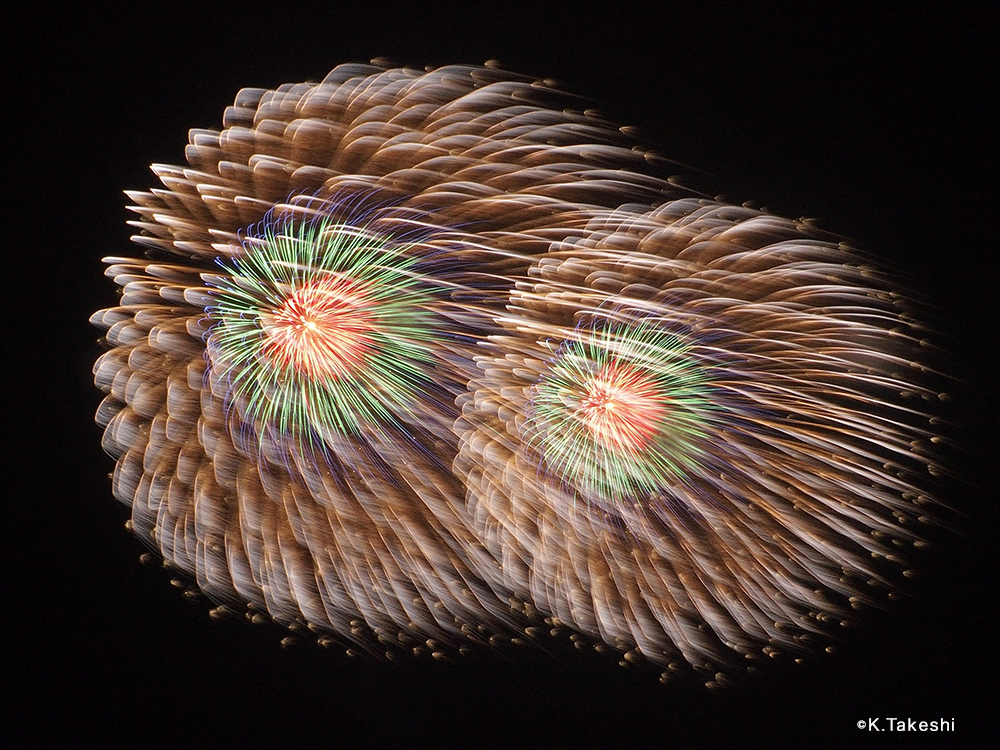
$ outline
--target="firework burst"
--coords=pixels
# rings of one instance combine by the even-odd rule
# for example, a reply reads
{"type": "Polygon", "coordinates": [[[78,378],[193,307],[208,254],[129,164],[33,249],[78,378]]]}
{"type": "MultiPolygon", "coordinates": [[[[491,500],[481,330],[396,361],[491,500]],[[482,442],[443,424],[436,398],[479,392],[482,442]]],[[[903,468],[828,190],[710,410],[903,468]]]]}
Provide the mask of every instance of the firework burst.
{"type": "Polygon", "coordinates": [[[414,258],[385,238],[366,230],[363,220],[339,224],[320,219],[305,224],[265,225],[259,235],[245,240],[242,252],[211,281],[218,302],[207,310],[213,322],[207,344],[214,371],[241,404],[241,418],[250,424],[264,425],[294,440],[316,440],[316,436],[354,434],[390,422],[399,422],[419,409],[423,397],[435,388],[426,371],[434,361],[433,339],[446,337],[441,317],[432,311],[433,290],[422,279],[414,258]]]}
{"type": "Polygon", "coordinates": [[[699,198],[668,183],[624,132],[543,83],[490,68],[450,67],[428,72],[347,64],[321,82],[241,92],[219,131],[193,130],[185,167],[154,166],[163,188],[129,194],[146,257],[106,259],[123,295],[120,306],[95,314],[110,347],[94,368],[97,385],[108,394],[97,415],[115,459],[114,494],[132,508],[132,528],[215,599],[366,645],[430,648],[516,633],[542,620],[666,665],[681,661],[711,671],[741,655],[808,649],[812,638],[891,585],[900,549],[918,541],[934,439],[923,333],[908,301],[858,253],[800,223],[699,198]]]}
{"type": "Polygon", "coordinates": [[[567,333],[568,340],[560,346],[530,392],[522,435],[526,448],[542,457],[550,473],[578,486],[582,495],[617,502],[673,483],[698,464],[696,441],[704,438],[703,422],[711,403],[705,382],[709,374],[685,357],[687,348],[680,338],[664,330],[659,320],[646,320],[634,325],[605,326],[567,333]]]}
{"type": "Polygon", "coordinates": [[[462,403],[464,436],[455,468],[470,489],[470,510],[488,550],[505,561],[502,584],[575,629],[666,664],[678,658],[710,670],[734,651],[751,657],[762,648],[804,651],[828,622],[852,620],[852,606],[875,601],[870,592],[886,589],[886,572],[877,561],[914,542],[925,498],[914,490],[930,463],[931,424],[913,405],[934,394],[899,372],[919,356],[920,340],[899,327],[898,300],[871,269],[847,249],[817,241],[807,227],[753,211],[681,199],[643,215],[618,210],[594,217],[590,239],[551,248],[512,293],[500,334],[492,336],[462,403]],[[617,398],[624,414],[608,417],[604,412],[617,398]]]}

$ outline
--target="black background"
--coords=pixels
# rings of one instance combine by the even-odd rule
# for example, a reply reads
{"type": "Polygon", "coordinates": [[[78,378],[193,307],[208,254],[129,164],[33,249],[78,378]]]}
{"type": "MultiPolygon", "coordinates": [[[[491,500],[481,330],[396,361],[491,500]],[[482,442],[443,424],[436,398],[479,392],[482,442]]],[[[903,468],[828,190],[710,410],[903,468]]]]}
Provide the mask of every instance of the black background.
{"type": "Polygon", "coordinates": [[[956,718],[956,732],[936,738],[959,747],[996,732],[996,601],[995,427],[997,129],[986,109],[996,103],[998,21],[988,3],[956,3],[935,12],[835,8],[794,12],[760,5],[664,3],[656,10],[463,2],[460,9],[430,10],[416,3],[294,3],[254,13],[230,4],[58,9],[32,2],[9,18],[5,94],[5,340],[8,332],[3,485],[7,672],[5,702],[25,745],[46,739],[169,746],[254,742],[255,746],[664,747],[882,745],[894,738],[857,729],[868,717],[956,718]],[[108,459],[92,416],[99,400],[89,370],[100,349],[88,315],[115,302],[114,286],[102,276],[101,256],[132,253],[122,190],[151,187],[150,162],[180,163],[189,127],[216,127],[238,89],[320,79],[335,64],[381,56],[417,66],[498,59],[509,69],[558,80],[566,89],[589,96],[615,121],[640,126],[662,153],[702,171],[687,173],[733,202],[751,200],[783,215],[808,216],[905,269],[922,295],[941,310],[942,339],[952,352],[961,451],[952,460],[958,478],[943,489],[955,530],[935,533],[935,548],[916,562],[926,572],[896,611],[874,617],[835,654],[800,667],[782,666],[719,694],[693,684],[659,685],[657,672],[563,647],[478,653],[452,664],[414,659],[395,664],[352,658],[306,641],[283,649],[280,628],[210,620],[207,603],[187,600],[159,566],[139,564],[144,547],[123,528],[128,512],[111,498],[108,459]]]}

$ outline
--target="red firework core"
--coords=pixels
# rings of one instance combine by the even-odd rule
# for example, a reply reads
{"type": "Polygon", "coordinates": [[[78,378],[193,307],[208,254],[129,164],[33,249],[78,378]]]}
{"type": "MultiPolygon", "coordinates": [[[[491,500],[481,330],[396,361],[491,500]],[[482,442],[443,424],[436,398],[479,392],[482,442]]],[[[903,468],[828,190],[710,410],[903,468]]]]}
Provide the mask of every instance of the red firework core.
{"type": "Polygon", "coordinates": [[[311,379],[342,378],[355,372],[363,365],[367,355],[374,350],[375,342],[372,335],[377,329],[373,320],[374,302],[356,282],[331,276],[304,284],[290,294],[265,328],[267,336],[264,352],[281,366],[289,366],[311,379]]]}
{"type": "Polygon", "coordinates": [[[608,449],[626,452],[637,452],[647,447],[665,418],[667,411],[661,386],[651,377],[636,367],[612,362],[603,366],[599,372],[585,383],[585,391],[577,411],[577,415],[594,437],[608,449]]]}

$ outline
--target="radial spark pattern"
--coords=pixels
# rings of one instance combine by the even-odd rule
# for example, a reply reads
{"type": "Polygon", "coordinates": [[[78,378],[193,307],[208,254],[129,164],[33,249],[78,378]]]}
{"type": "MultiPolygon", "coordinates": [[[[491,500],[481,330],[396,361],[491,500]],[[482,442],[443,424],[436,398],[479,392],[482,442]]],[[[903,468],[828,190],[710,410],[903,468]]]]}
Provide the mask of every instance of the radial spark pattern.
{"type": "Polygon", "coordinates": [[[214,322],[208,343],[211,361],[234,398],[245,404],[243,419],[307,441],[316,435],[358,433],[362,422],[371,428],[395,419],[395,414],[416,412],[431,380],[426,371],[434,359],[431,350],[434,340],[448,335],[431,308],[434,293],[406,251],[365,228],[363,217],[352,224],[332,224],[320,218],[309,223],[274,227],[266,223],[260,236],[246,239],[239,255],[213,282],[217,303],[208,309],[214,322]]]}
{"type": "Polygon", "coordinates": [[[801,650],[863,603],[885,598],[925,511],[935,436],[925,336],[910,302],[858,253],[800,223],[699,198],[676,187],[626,133],[545,84],[487,67],[449,67],[429,72],[346,64],[319,83],[240,92],[220,131],[192,130],[185,167],[153,166],[162,188],[129,194],[146,257],[106,259],[123,295],[120,306],[94,315],[110,346],[95,367],[96,384],[108,394],[97,416],[116,462],[114,494],[132,508],[132,528],[212,597],[369,647],[440,648],[520,633],[544,622],[667,666],[682,661],[712,672],[742,656],[801,650]]]}
{"type": "Polygon", "coordinates": [[[695,441],[704,436],[702,423],[711,407],[706,383],[711,370],[685,358],[686,347],[678,337],[663,329],[659,320],[648,320],[635,325],[604,326],[564,333],[566,340],[531,387],[527,413],[521,436],[526,448],[541,456],[551,473],[579,487],[581,495],[618,503],[673,483],[698,464],[695,441]]]}

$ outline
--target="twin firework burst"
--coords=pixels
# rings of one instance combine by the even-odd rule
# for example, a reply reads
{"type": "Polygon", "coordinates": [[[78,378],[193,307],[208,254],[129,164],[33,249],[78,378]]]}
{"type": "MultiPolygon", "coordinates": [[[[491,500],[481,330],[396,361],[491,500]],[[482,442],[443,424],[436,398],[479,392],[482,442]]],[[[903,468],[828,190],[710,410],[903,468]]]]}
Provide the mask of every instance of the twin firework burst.
{"type": "Polygon", "coordinates": [[[487,67],[447,67],[429,72],[345,64],[320,83],[241,91],[220,132],[192,130],[186,167],[153,166],[164,187],[130,195],[146,258],[108,258],[109,273],[122,288],[121,305],[94,315],[110,346],[95,366],[96,383],[108,394],[98,413],[106,449],[117,458],[113,491],[132,508],[133,529],[219,602],[265,611],[278,621],[364,644],[443,647],[559,626],[666,666],[684,661],[710,673],[763,653],[802,651],[861,603],[889,590],[901,549],[918,542],[935,439],[923,334],[906,299],[856,252],[801,223],[700,198],[657,176],[656,161],[619,129],[544,83],[487,67]]]}

